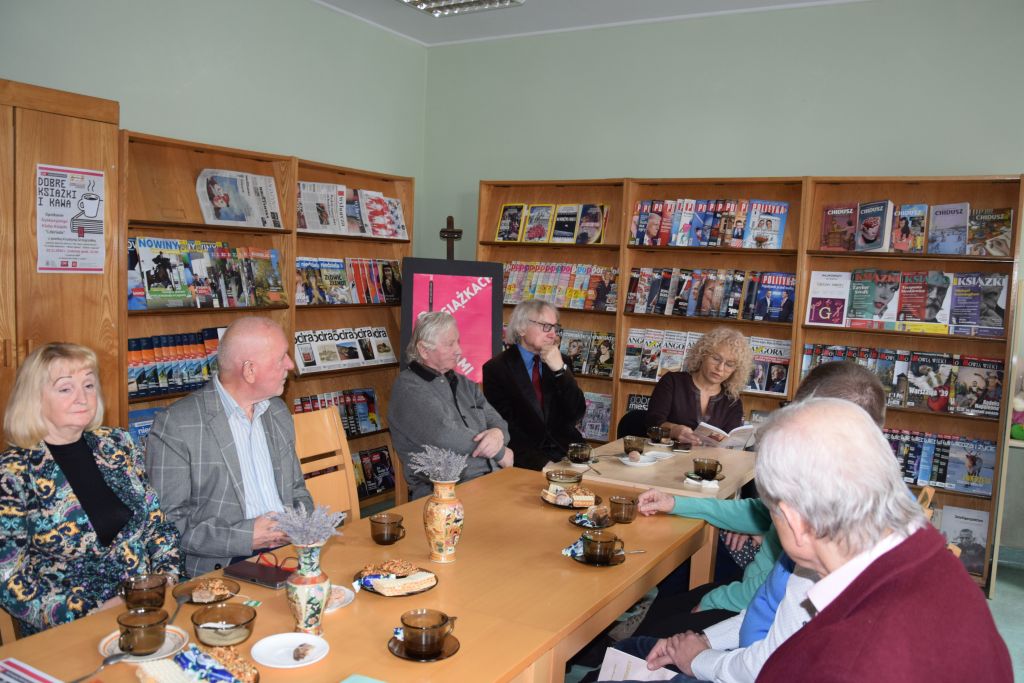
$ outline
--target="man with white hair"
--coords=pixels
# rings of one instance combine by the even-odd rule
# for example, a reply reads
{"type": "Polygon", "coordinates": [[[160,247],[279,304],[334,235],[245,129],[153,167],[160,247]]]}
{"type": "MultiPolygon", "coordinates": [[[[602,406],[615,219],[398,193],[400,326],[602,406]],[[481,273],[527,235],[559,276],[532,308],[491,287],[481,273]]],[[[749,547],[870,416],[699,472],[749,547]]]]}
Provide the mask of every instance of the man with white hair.
{"type": "Polygon", "coordinates": [[[899,681],[920,680],[1008,682],[1013,680],[1010,656],[980,592],[956,558],[946,550],[946,541],[924,518],[921,508],[909,497],[887,440],[865,411],[847,401],[821,397],[782,409],[761,430],[755,473],[762,500],[767,505],[785,551],[798,564],[823,576],[807,593],[816,616],[778,648],[762,668],[757,681],[899,681]],[[964,642],[970,642],[972,657],[963,657],[964,642]]]}
{"type": "Polygon", "coordinates": [[[291,346],[279,324],[268,318],[250,316],[239,319],[229,326],[218,348],[219,373],[201,389],[178,401],[156,418],[146,445],[147,476],[158,493],[165,516],[179,528],[186,571],[193,577],[248,557],[259,550],[289,543],[287,537],[277,530],[268,514],[301,505],[310,511],[313,506],[296,454],[294,426],[291,415],[281,398],[288,372],[292,369],[291,346]]]}

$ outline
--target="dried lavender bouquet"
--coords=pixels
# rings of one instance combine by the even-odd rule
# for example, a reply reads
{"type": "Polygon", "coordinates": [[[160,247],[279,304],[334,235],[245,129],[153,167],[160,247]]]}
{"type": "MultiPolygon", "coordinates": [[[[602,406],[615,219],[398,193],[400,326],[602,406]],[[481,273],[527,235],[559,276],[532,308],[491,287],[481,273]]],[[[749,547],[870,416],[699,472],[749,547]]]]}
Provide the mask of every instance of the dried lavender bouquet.
{"type": "Polygon", "coordinates": [[[432,482],[445,482],[458,481],[462,472],[465,469],[469,454],[458,454],[451,450],[430,445],[423,445],[423,451],[411,454],[409,467],[413,472],[424,475],[432,482]]]}
{"type": "Polygon", "coordinates": [[[328,506],[321,505],[308,512],[301,506],[279,512],[269,513],[269,517],[275,521],[278,529],[288,536],[294,546],[310,546],[324,543],[332,536],[341,534],[336,527],[340,525],[347,515],[343,512],[330,512],[328,506]]]}

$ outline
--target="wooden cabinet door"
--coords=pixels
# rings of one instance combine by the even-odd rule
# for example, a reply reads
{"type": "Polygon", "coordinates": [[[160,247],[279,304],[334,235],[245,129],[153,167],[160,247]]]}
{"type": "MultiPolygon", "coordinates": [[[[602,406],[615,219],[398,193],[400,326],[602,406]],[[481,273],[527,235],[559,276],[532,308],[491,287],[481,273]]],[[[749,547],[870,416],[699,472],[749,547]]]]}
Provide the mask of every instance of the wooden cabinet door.
{"type": "Polygon", "coordinates": [[[121,240],[117,230],[118,170],[118,130],[116,125],[32,110],[17,108],[15,112],[15,187],[16,305],[19,361],[38,345],[53,341],[75,342],[92,348],[99,357],[100,379],[106,405],[104,424],[117,425],[124,379],[120,375],[122,349],[117,329],[118,307],[124,305],[117,263],[121,240]],[[38,164],[104,171],[105,194],[102,209],[104,220],[105,266],[102,274],[69,274],[37,273],[36,204],[36,168],[38,164]]]}
{"type": "Polygon", "coordinates": [[[3,415],[14,379],[17,364],[15,342],[15,281],[14,214],[14,109],[9,106],[0,106],[0,416],[3,415]]]}

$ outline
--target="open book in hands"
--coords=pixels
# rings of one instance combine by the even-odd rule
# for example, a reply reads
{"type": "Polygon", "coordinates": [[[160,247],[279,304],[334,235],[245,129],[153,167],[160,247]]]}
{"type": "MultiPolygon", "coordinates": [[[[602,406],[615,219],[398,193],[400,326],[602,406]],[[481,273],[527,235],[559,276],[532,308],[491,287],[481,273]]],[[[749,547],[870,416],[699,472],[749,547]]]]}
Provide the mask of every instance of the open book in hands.
{"type": "Polygon", "coordinates": [[[740,426],[728,433],[715,426],[705,422],[701,422],[693,431],[694,435],[701,439],[701,444],[705,446],[724,448],[743,449],[753,442],[757,426],[748,424],[740,426]]]}

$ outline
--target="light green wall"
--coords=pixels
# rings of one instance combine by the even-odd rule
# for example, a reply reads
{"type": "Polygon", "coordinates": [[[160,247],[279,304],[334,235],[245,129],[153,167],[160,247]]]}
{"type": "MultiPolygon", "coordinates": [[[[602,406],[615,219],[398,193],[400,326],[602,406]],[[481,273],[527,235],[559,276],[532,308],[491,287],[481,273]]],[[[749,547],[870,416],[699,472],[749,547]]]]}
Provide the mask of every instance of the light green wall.
{"type": "Polygon", "coordinates": [[[870,2],[715,17],[430,48],[427,94],[426,170],[420,186],[423,200],[417,207],[417,255],[439,256],[444,248],[435,235],[449,213],[468,231],[457,252],[461,259],[473,256],[479,179],[517,179],[856,174],[873,175],[1021,173],[1024,169],[1024,40],[1024,3],[1019,0],[875,0],[870,2]]]}
{"type": "Polygon", "coordinates": [[[0,0],[0,77],[120,101],[122,128],[177,138],[281,154],[402,175],[422,176],[427,49],[305,0],[0,0]]]}

